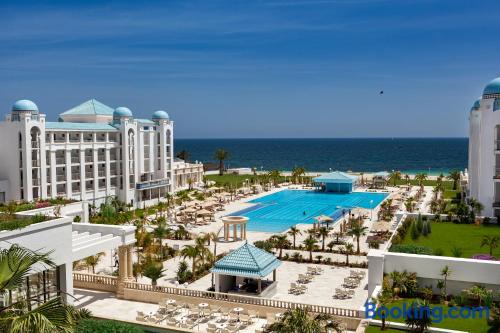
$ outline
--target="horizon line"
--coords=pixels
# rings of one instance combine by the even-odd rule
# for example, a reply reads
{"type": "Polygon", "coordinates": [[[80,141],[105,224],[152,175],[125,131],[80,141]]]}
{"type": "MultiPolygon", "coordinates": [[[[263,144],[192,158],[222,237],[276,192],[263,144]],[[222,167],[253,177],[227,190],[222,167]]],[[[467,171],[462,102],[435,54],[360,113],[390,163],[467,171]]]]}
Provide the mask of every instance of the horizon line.
{"type": "Polygon", "coordinates": [[[449,136],[445,137],[177,137],[173,139],[190,140],[251,140],[255,140],[278,139],[295,140],[300,139],[308,140],[327,139],[386,139],[390,140],[399,139],[470,139],[466,136],[449,136]]]}

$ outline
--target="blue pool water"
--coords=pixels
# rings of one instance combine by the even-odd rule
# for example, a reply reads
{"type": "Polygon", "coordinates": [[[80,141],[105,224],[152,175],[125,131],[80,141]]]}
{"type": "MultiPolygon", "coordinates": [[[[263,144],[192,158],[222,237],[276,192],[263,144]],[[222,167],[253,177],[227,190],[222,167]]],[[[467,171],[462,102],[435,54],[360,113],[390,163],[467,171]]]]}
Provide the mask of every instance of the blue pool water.
{"type": "Polygon", "coordinates": [[[305,224],[312,224],[315,217],[323,214],[331,217],[335,220],[342,216],[342,210],[346,211],[351,208],[359,207],[369,209],[374,208],[384,200],[387,194],[383,193],[352,192],[347,194],[327,193],[299,190],[284,190],[248,202],[256,204],[256,205],[230,215],[242,215],[248,217],[249,221],[247,227],[249,231],[256,231],[277,233],[282,232],[295,225],[300,223],[305,224]],[[373,200],[372,204],[369,202],[373,200]]]}

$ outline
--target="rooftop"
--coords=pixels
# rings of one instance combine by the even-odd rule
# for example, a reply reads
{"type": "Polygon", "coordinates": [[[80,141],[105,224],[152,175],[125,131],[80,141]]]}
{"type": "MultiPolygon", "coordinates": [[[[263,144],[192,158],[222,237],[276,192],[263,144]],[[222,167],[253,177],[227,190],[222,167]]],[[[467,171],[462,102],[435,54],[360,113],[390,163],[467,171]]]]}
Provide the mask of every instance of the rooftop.
{"type": "Polygon", "coordinates": [[[100,102],[95,99],[91,99],[83,103],[64,112],[60,115],[100,115],[113,116],[114,109],[100,102]]]}
{"type": "Polygon", "coordinates": [[[46,122],[45,129],[52,130],[87,130],[92,131],[96,130],[103,131],[116,131],[117,129],[113,126],[109,124],[105,123],[87,123],[65,122],[46,122]]]}
{"type": "Polygon", "coordinates": [[[281,265],[281,261],[277,259],[274,255],[256,247],[248,243],[246,243],[237,249],[231,252],[223,258],[216,262],[214,266],[211,270],[212,273],[217,273],[227,275],[260,278],[267,276],[281,265]]]}
{"type": "Polygon", "coordinates": [[[344,172],[339,171],[335,171],[313,178],[313,181],[319,183],[327,183],[331,182],[342,183],[351,183],[356,181],[358,177],[350,175],[344,172]]]}

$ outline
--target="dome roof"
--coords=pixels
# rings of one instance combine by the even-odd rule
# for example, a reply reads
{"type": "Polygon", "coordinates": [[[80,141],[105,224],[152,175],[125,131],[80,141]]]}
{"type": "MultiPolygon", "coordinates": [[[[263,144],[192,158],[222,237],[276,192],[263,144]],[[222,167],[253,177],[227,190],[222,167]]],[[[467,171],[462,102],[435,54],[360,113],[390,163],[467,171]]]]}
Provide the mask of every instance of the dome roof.
{"type": "Polygon", "coordinates": [[[126,107],[118,107],[114,110],[113,115],[113,117],[133,117],[132,113],[130,109],[126,107]]]}
{"type": "Polygon", "coordinates": [[[12,111],[30,111],[36,113],[38,113],[38,109],[37,105],[33,102],[29,100],[19,100],[15,102],[12,107],[12,111]]]}
{"type": "Polygon", "coordinates": [[[496,111],[500,110],[500,98],[495,98],[493,106],[493,111],[496,111]]]}
{"type": "Polygon", "coordinates": [[[471,108],[471,112],[473,110],[478,110],[480,107],[480,101],[481,99],[480,98],[476,100],[471,108]]]}
{"type": "Polygon", "coordinates": [[[159,111],[155,111],[152,116],[152,119],[155,120],[164,119],[168,120],[169,118],[169,116],[167,112],[160,110],[159,111]]]}
{"type": "Polygon", "coordinates": [[[500,78],[496,78],[487,84],[483,91],[483,96],[487,95],[500,94],[500,78]]]}

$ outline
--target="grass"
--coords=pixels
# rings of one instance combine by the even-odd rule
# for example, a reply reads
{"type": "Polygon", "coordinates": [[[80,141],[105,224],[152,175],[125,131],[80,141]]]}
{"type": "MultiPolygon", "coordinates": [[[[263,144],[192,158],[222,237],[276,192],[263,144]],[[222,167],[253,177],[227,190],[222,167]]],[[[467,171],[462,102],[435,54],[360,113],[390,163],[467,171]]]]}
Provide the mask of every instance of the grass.
{"type": "MultiPolygon", "coordinates": [[[[429,247],[434,250],[439,249],[443,250],[443,256],[453,256],[452,250],[455,246],[462,250],[461,258],[470,258],[474,255],[480,253],[489,253],[489,247],[480,247],[484,235],[498,235],[500,238],[500,227],[495,225],[456,224],[449,222],[431,222],[431,233],[426,237],[421,235],[418,239],[414,240],[411,237],[411,232],[407,232],[402,244],[414,244],[429,247]]],[[[500,247],[493,250],[493,256],[500,257],[500,247]]]]}
{"type": "MultiPolygon", "coordinates": [[[[208,175],[204,177],[207,179],[216,182],[216,186],[232,185],[230,187],[241,187],[246,180],[248,180],[250,184],[254,184],[258,179],[261,184],[267,179],[267,182],[270,182],[269,178],[263,175],[243,175],[227,174],[221,175],[223,176],[217,175],[208,175]]],[[[285,181],[285,177],[281,176],[278,180],[280,183],[285,181]]],[[[286,177],[286,179],[290,181],[291,177],[286,177]]]]}
{"type": "MultiPolygon", "coordinates": [[[[452,190],[453,186],[453,181],[443,180],[442,182],[444,190],[452,190]]],[[[436,186],[437,182],[436,180],[424,180],[423,183],[424,186],[436,186]]],[[[407,184],[406,180],[402,179],[397,181],[396,182],[397,185],[407,185],[407,184]]],[[[418,181],[414,179],[410,179],[410,184],[414,186],[418,186],[419,182],[418,181]]],[[[393,185],[393,181],[390,181],[389,184],[391,186],[393,185]]]]}
{"type": "Polygon", "coordinates": [[[383,331],[379,328],[381,327],[374,326],[370,326],[366,328],[365,333],[375,333],[379,332],[394,333],[400,333],[405,332],[405,331],[393,329],[387,328],[383,331]]]}
{"type": "Polygon", "coordinates": [[[32,217],[18,218],[12,217],[7,214],[0,214],[0,231],[5,230],[12,230],[21,229],[32,224],[39,223],[47,220],[46,216],[40,215],[36,215],[32,217]]]}
{"type": "MultiPolygon", "coordinates": [[[[449,309],[447,306],[439,304],[431,304],[430,306],[431,310],[435,308],[441,308],[443,319],[438,323],[433,319],[432,327],[456,330],[478,333],[487,333],[490,327],[487,323],[486,317],[484,313],[482,318],[471,318],[445,318],[449,309]]],[[[399,300],[392,303],[388,306],[389,309],[396,307],[402,308],[403,304],[406,303],[407,308],[411,306],[412,302],[416,299],[409,298],[399,300]]],[[[405,322],[404,318],[393,318],[391,317],[386,320],[388,321],[404,323],[405,322]]],[[[380,328],[374,327],[371,331],[365,331],[368,332],[379,332],[380,328]]],[[[398,330],[386,330],[383,332],[402,332],[398,330]]],[[[453,315],[458,314],[457,310],[453,310],[453,315]]]]}

